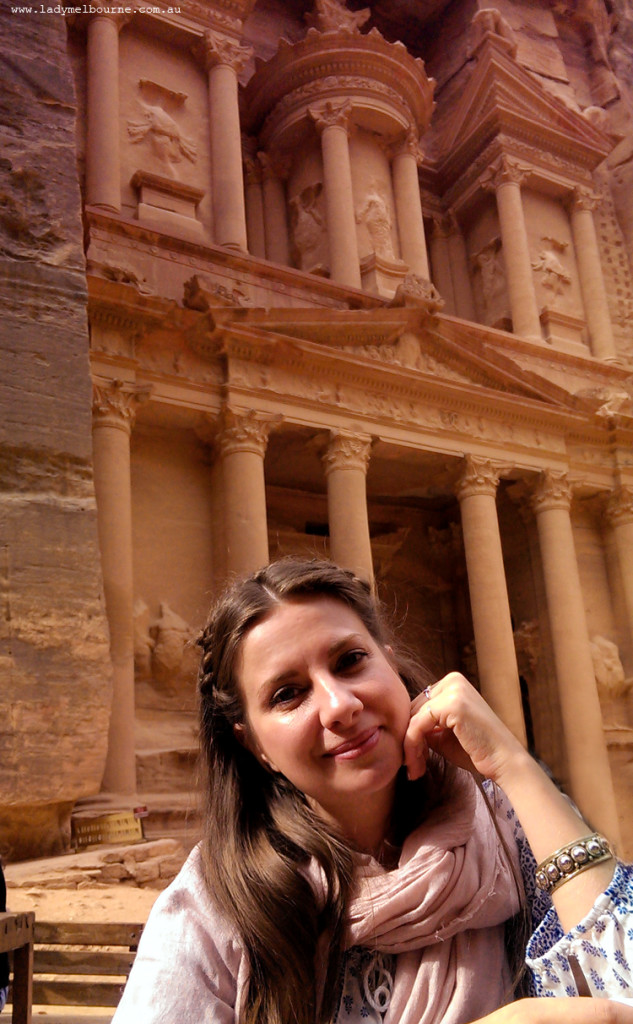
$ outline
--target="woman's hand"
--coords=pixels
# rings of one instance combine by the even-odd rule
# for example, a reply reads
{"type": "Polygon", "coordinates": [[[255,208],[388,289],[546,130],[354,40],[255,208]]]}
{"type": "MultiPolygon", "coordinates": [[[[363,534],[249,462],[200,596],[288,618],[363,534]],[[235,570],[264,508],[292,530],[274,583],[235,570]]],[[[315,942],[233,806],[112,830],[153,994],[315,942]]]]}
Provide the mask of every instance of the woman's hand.
{"type": "Polygon", "coordinates": [[[413,701],[411,719],[404,741],[404,758],[410,779],[418,778],[425,773],[429,749],[434,750],[456,765],[474,771],[503,785],[503,777],[517,762],[522,763],[530,756],[510,731],[498,718],[471,684],[460,673],[452,672],[445,676],[413,701]]]}
{"type": "Polygon", "coordinates": [[[586,997],[573,997],[571,998],[528,998],[515,1001],[472,1023],[475,1024],[567,1024],[571,1021],[575,1024],[633,1024],[633,1006],[607,999],[594,999],[586,997]]]}
{"type": "MultiPolygon", "coordinates": [[[[410,779],[415,779],[424,774],[430,748],[457,765],[479,773],[497,783],[505,793],[517,814],[537,861],[541,861],[563,846],[574,842],[592,831],[531,756],[462,675],[455,672],[445,676],[412,702],[411,717],[404,741],[404,758],[410,779]]],[[[615,862],[609,860],[596,863],[590,870],[578,874],[557,889],[552,898],[563,928],[567,931],[585,916],[611,881],[615,862]]],[[[535,1016],[524,1020],[548,1024],[551,1018],[535,1016]]],[[[537,1004],[553,1004],[556,1000],[538,999],[537,1004]]],[[[514,1024],[514,1016],[506,1019],[514,1024]]],[[[633,1024],[633,1016],[625,1018],[633,1024]]],[[[517,1024],[525,1018],[516,1017],[517,1024]]],[[[515,1012],[506,1007],[507,1014],[515,1012]]]]}

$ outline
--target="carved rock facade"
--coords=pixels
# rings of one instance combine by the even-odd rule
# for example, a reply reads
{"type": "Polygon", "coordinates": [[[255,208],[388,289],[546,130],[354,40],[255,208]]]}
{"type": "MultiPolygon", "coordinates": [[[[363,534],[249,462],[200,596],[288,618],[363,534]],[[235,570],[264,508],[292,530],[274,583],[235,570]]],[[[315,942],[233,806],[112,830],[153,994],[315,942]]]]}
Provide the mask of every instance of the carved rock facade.
{"type": "MultiPolygon", "coordinates": [[[[437,673],[468,667],[492,704],[563,780],[592,821],[621,833],[622,848],[633,855],[633,716],[627,682],[633,675],[633,411],[631,138],[628,44],[601,0],[537,7],[501,0],[494,7],[428,0],[417,5],[373,3],[353,12],[340,0],[315,0],[304,20],[297,5],[238,0],[183,1],[180,13],[74,19],[67,38],[78,98],[76,145],[84,182],[90,333],[78,328],[94,381],[94,471],[113,674],[109,735],[106,710],[92,721],[93,751],[107,752],[102,787],[130,807],[140,799],[172,814],[191,783],[194,736],[194,637],[224,579],[288,551],[330,554],[378,583],[396,609],[407,607],[406,638],[437,673]],[[618,667],[618,686],[604,686],[605,651],[618,667]],[[579,736],[592,748],[590,777],[578,743],[579,736]],[[569,613],[563,630],[558,613],[562,600],[569,613]]],[[[20,245],[44,227],[38,203],[22,210],[20,245]]],[[[82,420],[82,458],[87,459],[88,429],[82,420]]],[[[78,406],[89,416],[90,398],[82,390],[78,406]]],[[[102,779],[96,767],[89,784],[95,794],[102,779]]],[[[12,181],[14,204],[25,180],[12,181]]],[[[41,245],[54,244],[54,223],[41,245]]]]}

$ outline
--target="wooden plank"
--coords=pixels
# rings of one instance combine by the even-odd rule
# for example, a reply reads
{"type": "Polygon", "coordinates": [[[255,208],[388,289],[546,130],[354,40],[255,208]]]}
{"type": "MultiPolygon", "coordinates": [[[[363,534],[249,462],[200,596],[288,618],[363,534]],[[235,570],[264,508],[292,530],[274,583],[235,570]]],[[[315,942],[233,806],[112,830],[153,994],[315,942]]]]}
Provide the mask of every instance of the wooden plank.
{"type": "Polygon", "coordinates": [[[33,1002],[50,1005],[61,1005],[107,1007],[117,1007],[124,987],[121,982],[109,981],[73,981],[65,979],[46,981],[35,978],[33,982],[33,1002]]]}
{"type": "Polygon", "coordinates": [[[134,960],[134,953],[128,951],[80,950],[44,949],[36,948],[34,955],[33,971],[35,975],[49,974],[80,975],[111,975],[128,976],[134,960]]]}
{"type": "Polygon", "coordinates": [[[33,935],[34,913],[30,912],[17,914],[3,911],[0,915],[0,952],[10,952],[33,941],[33,935]]]}
{"type": "Polygon", "coordinates": [[[52,945],[56,944],[71,945],[86,945],[103,946],[107,945],[133,947],[137,946],[143,926],[137,923],[98,922],[91,923],[79,922],[47,922],[36,920],[35,925],[35,942],[39,944],[52,945]]]}

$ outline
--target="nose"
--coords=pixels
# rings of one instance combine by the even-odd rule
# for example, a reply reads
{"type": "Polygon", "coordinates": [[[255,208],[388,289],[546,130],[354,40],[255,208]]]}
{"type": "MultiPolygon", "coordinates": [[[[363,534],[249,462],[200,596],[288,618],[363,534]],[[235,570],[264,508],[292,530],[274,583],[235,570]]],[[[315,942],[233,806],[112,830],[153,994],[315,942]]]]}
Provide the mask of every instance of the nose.
{"type": "Polygon", "coordinates": [[[351,724],[364,705],[362,701],[354,692],[349,683],[345,684],[329,674],[321,674],[314,684],[314,689],[321,725],[325,728],[346,727],[351,724]]]}

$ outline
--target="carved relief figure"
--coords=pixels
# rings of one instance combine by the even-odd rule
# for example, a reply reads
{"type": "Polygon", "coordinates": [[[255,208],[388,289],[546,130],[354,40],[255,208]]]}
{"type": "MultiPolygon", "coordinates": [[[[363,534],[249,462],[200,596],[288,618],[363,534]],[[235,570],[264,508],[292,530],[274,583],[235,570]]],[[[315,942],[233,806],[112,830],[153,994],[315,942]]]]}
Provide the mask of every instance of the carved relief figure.
{"type": "Polygon", "coordinates": [[[371,12],[368,7],[354,12],[348,10],[340,0],[315,0],[315,10],[312,14],[308,14],[305,19],[308,24],[322,32],[343,32],[353,34],[359,33],[361,26],[369,19],[371,12]]]}
{"type": "MultiPolygon", "coordinates": [[[[187,667],[187,663],[192,657],[185,657],[189,649],[193,650],[194,631],[184,620],[173,611],[165,601],[160,606],[160,616],[152,628],[155,640],[152,658],[152,672],[154,680],[160,685],[172,688],[178,678],[187,667]]],[[[193,673],[193,663],[191,667],[193,673]]]]}
{"type": "Polygon", "coordinates": [[[487,33],[493,34],[503,39],[511,56],[516,56],[518,46],[517,37],[507,21],[496,8],[483,8],[476,12],[471,23],[471,41],[470,52],[474,50],[487,33]]]}
{"type": "Polygon", "coordinates": [[[624,668],[621,661],[617,645],[603,636],[597,635],[592,638],[590,646],[596,680],[599,689],[603,694],[613,697],[622,696],[631,686],[631,680],[626,680],[624,668]]]}
{"type": "Polygon", "coordinates": [[[184,158],[193,163],[197,160],[197,148],[194,142],[182,133],[177,123],[163,107],[158,105],[151,105],[139,100],[143,113],[142,119],[138,121],[129,121],[127,127],[129,137],[134,144],[149,140],[153,153],[163,164],[168,174],[178,178],[178,172],[175,165],[181,162],[184,158]]]}
{"type": "Polygon", "coordinates": [[[563,292],[563,285],[571,284],[571,276],[560,260],[554,249],[564,252],[567,247],[567,243],[544,237],[542,241],[551,243],[542,249],[539,254],[532,262],[532,269],[541,275],[541,284],[552,292],[554,296],[561,296],[563,292]]]}
{"type": "Polygon", "coordinates": [[[395,259],[392,237],[392,215],[383,189],[378,183],[372,183],[363,203],[356,212],[356,221],[363,224],[367,230],[375,253],[383,258],[391,260],[395,259]]]}
{"type": "Polygon", "coordinates": [[[505,267],[501,250],[501,239],[496,237],[473,256],[473,263],[479,272],[476,276],[481,294],[481,299],[485,312],[485,322],[493,324],[506,314],[507,308],[507,289],[505,267]]]}
{"type": "Polygon", "coordinates": [[[295,249],[295,259],[300,269],[307,271],[313,271],[326,263],[326,236],[322,194],[323,186],[320,181],[305,188],[289,201],[292,238],[295,249]]]}
{"type": "Polygon", "coordinates": [[[150,619],[149,608],[143,599],[139,598],[135,602],[133,608],[133,634],[135,679],[140,680],[150,680],[152,675],[151,661],[154,642],[150,634],[150,619]]]}

